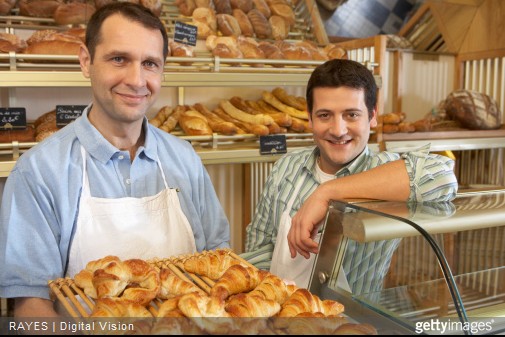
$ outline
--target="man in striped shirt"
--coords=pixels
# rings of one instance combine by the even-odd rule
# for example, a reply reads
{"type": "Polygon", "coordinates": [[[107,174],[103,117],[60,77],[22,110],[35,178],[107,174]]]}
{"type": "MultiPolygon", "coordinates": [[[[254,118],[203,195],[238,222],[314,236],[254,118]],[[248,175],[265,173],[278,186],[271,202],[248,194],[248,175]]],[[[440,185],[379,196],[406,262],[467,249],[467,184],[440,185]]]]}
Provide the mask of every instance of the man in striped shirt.
{"type": "MultiPolygon", "coordinates": [[[[288,153],[276,162],[267,180],[251,224],[247,227],[246,252],[241,255],[259,268],[269,270],[282,278],[295,281],[298,286],[307,287],[315,255],[318,251],[318,240],[317,233],[327,211],[329,201],[353,198],[363,198],[396,201],[450,201],[456,196],[458,185],[453,171],[454,161],[446,157],[429,153],[429,145],[415,151],[402,154],[387,152],[374,153],[367,147],[371,127],[377,126],[377,87],[372,73],[360,63],[348,60],[335,59],[326,62],[315,69],[308,82],[306,94],[309,117],[316,146],[288,153]]],[[[379,263],[379,259],[388,260],[398,245],[393,241],[351,245],[346,252],[343,269],[348,276],[358,257],[360,263],[384,269],[390,262],[379,263]]],[[[368,286],[353,280],[352,291],[370,291],[371,280],[367,280],[368,286]]],[[[364,278],[370,278],[375,273],[368,273],[364,278]]]]}

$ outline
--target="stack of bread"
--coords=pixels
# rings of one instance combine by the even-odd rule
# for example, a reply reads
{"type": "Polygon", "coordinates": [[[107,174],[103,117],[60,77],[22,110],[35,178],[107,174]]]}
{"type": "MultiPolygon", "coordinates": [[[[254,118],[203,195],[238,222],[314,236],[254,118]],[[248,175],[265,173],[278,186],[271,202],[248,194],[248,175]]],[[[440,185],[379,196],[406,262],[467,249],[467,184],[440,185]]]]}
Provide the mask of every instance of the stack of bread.
{"type": "Polygon", "coordinates": [[[351,333],[376,334],[376,330],[368,324],[350,324],[343,315],[344,307],[341,303],[330,300],[322,300],[305,289],[290,285],[271,273],[257,269],[227,249],[218,249],[197,254],[175,257],[171,259],[146,261],[138,259],[121,260],[113,255],[89,262],[85,268],[74,277],[75,284],[90,298],[94,300],[89,316],[93,318],[114,317],[137,317],[180,318],[176,320],[170,319],[159,319],[143,323],[138,329],[153,334],[181,332],[185,333],[276,333],[301,334],[306,333],[331,334],[347,334],[351,333]],[[324,322],[313,318],[325,318],[324,322]],[[245,320],[235,318],[250,318],[245,320]]]}
{"type": "Polygon", "coordinates": [[[404,112],[394,112],[392,113],[387,113],[383,115],[379,116],[379,122],[382,121],[382,131],[387,134],[400,132],[404,133],[409,132],[416,132],[415,126],[411,123],[405,121],[406,115],[404,112]]]}
{"type": "Polygon", "coordinates": [[[290,2],[285,0],[182,0],[177,0],[176,3],[181,14],[187,17],[191,17],[192,24],[198,27],[198,38],[204,39],[211,35],[234,36],[243,35],[249,37],[256,37],[260,39],[276,39],[281,40],[286,39],[292,27],[294,27],[296,20],[294,11],[290,2]]]}
{"type": "Polygon", "coordinates": [[[237,96],[221,100],[218,106],[211,110],[203,104],[199,103],[189,106],[177,106],[173,108],[166,106],[159,110],[155,117],[150,120],[151,124],[167,132],[173,131],[178,124],[186,135],[211,135],[215,133],[224,135],[251,134],[261,136],[273,134],[292,132],[311,132],[309,124],[305,98],[288,94],[283,88],[278,87],[271,91],[263,91],[261,99],[255,100],[246,100],[237,96]]]}

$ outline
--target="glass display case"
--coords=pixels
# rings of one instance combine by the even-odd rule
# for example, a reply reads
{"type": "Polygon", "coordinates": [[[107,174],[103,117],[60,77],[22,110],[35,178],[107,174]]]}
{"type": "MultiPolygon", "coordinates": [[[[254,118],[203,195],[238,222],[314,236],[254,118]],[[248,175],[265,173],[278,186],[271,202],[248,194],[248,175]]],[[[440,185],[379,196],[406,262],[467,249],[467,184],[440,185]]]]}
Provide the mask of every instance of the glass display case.
{"type": "Polygon", "coordinates": [[[324,224],[319,253],[313,268],[309,289],[322,298],[339,300],[346,306],[345,313],[356,321],[374,324],[380,334],[505,334],[505,190],[488,190],[460,193],[452,202],[432,203],[409,203],[363,200],[331,202],[324,224]]]}

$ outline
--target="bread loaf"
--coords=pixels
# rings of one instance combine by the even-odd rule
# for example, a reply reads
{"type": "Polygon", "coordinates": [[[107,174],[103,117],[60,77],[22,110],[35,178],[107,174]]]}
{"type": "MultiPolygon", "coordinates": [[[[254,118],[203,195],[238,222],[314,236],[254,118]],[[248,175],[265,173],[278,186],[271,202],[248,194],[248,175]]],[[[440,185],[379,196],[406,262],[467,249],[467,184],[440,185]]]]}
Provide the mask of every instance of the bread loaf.
{"type": "Polygon", "coordinates": [[[273,3],[269,6],[272,15],[276,15],[281,17],[292,27],[295,23],[295,15],[293,10],[291,6],[287,4],[279,3],[273,3]]]}
{"type": "Polygon", "coordinates": [[[230,2],[232,9],[238,9],[242,11],[247,14],[253,7],[253,2],[250,0],[230,0],[230,2]]]}
{"type": "Polygon", "coordinates": [[[179,124],[184,131],[188,135],[212,135],[212,130],[204,116],[198,112],[194,110],[188,110],[183,112],[179,118],[179,124]]]}
{"type": "Polygon", "coordinates": [[[218,14],[216,15],[218,30],[225,36],[237,36],[237,37],[241,35],[241,30],[240,26],[234,16],[233,16],[229,14],[218,14]]]}
{"type": "Polygon", "coordinates": [[[269,18],[269,22],[272,29],[272,35],[273,39],[278,40],[283,40],[287,38],[290,30],[286,20],[283,18],[277,15],[273,15],[269,18]]]}
{"type": "Polygon", "coordinates": [[[207,26],[211,33],[207,35],[200,31],[200,26],[199,26],[198,36],[204,36],[206,39],[208,35],[214,34],[214,36],[217,32],[217,21],[215,12],[213,9],[202,7],[198,7],[193,11],[192,16],[193,23],[201,23],[207,26]]]}
{"type": "Polygon", "coordinates": [[[197,8],[196,5],[195,0],[176,0],[176,4],[181,14],[185,16],[192,16],[193,11],[197,8]]]}
{"type": "Polygon", "coordinates": [[[11,10],[14,6],[16,4],[16,0],[0,0],[0,15],[9,15],[11,10]]]}
{"type": "Polygon", "coordinates": [[[271,93],[267,91],[263,91],[262,96],[263,100],[264,100],[268,103],[276,108],[282,112],[288,113],[290,115],[297,118],[304,119],[308,120],[308,115],[307,111],[302,111],[287,105],[283,103],[279,100],[271,93]]]}
{"type": "Polygon", "coordinates": [[[266,1],[264,0],[252,0],[253,4],[253,9],[255,9],[261,12],[266,19],[268,19],[271,15],[271,11],[266,1]]]}
{"type": "Polygon", "coordinates": [[[250,133],[259,136],[264,136],[269,134],[269,130],[267,126],[260,124],[255,124],[244,122],[240,120],[234,118],[229,115],[221,108],[217,108],[212,111],[224,120],[231,122],[248,133],[250,133]]]}
{"type": "Polygon", "coordinates": [[[28,45],[24,52],[28,54],[62,55],[77,55],[82,44],[82,40],[78,37],[64,32],[58,32],[54,30],[41,30],[33,33],[27,40],[28,45]]]}
{"type": "Polygon", "coordinates": [[[256,37],[262,39],[268,39],[272,37],[272,29],[268,20],[263,13],[257,9],[253,9],[246,13],[254,29],[256,37]]]}
{"type": "Polygon", "coordinates": [[[18,2],[19,10],[19,14],[23,16],[35,17],[42,18],[52,18],[58,6],[65,2],[62,0],[19,0],[18,2]]]}
{"type": "Polygon", "coordinates": [[[222,109],[229,115],[234,118],[242,121],[247,123],[263,125],[267,125],[272,124],[273,120],[270,116],[261,114],[255,115],[251,115],[237,108],[227,100],[221,100],[219,104],[222,109]]]}
{"type": "Polygon", "coordinates": [[[0,31],[0,52],[2,53],[17,52],[22,52],[27,46],[27,42],[24,40],[18,37],[17,35],[8,33],[1,33],[0,31]]]}
{"type": "Polygon", "coordinates": [[[242,35],[246,36],[247,37],[253,37],[254,35],[254,29],[250,21],[245,12],[240,9],[233,9],[233,13],[232,14],[239,24],[242,35]]]}
{"type": "Polygon", "coordinates": [[[216,13],[221,14],[227,14],[231,15],[232,13],[232,9],[230,0],[214,0],[214,2],[216,13]]]}
{"type": "Polygon", "coordinates": [[[90,4],[81,2],[71,2],[67,3],[64,3],[58,6],[54,12],[53,17],[56,23],[60,25],[81,24],[87,23],[92,15],[96,10],[94,6],[90,4]]]}
{"type": "Polygon", "coordinates": [[[204,116],[205,116],[210,126],[214,132],[225,135],[233,135],[239,133],[246,133],[234,124],[229,122],[225,121],[205,107],[203,104],[197,103],[193,107],[196,111],[200,112],[204,116]]]}

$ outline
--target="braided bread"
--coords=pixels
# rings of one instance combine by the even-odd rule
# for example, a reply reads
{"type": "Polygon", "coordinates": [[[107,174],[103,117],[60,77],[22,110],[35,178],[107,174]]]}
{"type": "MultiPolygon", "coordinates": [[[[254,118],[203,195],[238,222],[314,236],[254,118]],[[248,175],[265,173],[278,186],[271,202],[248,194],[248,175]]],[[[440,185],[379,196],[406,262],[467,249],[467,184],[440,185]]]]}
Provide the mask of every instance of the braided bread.
{"type": "Polygon", "coordinates": [[[170,269],[166,268],[162,268],[160,271],[160,275],[161,287],[157,298],[164,299],[168,299],[175,296],[186,294],[192,292],[197,292],[204,293],[199,287],[192,283],[184,280],[179,277],[170,269]]]}
{"type": "Polygon", "coordinates": [[[307,289],[299,288],[285,301],[279,314],[279,317],[294,317],[301,313],[308,312],[320,312],[326,316],[334,315],[338,315],[344,311],[344,306],[338,302],[330,300],[322,300],[315,295],[312,295],[307,289]]]}

